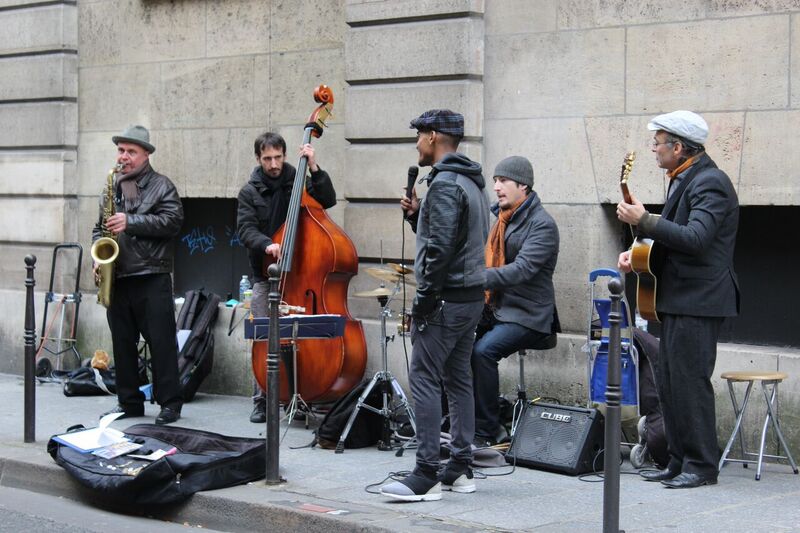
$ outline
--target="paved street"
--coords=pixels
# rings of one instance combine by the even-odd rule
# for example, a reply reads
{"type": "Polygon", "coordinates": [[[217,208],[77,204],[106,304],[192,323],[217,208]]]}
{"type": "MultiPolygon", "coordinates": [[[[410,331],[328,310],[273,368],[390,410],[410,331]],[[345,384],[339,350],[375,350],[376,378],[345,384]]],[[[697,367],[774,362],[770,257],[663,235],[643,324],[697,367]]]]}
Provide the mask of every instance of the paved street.
{"type": "MultiPolygon", "coordinates": [[[[262,482],[194,495],[188,502],[157,513],[159,518],[226,531],[382,531],[535,531],[552,532],[601,531],[602,527],[603,484],[599,476],[573,477],[523,468],[483,470],[487,477],[479,480],[476,494],[445,493],[440,502],[394,504],[369,491],[367,486],[381,482],[389,473],[413,468],[413,454],[401,456],[371,448],[347,451],[339,456],[328,450],[304,447],[314,436],[297,421],[288,429],[280,451],[281,474],[288,481],[277,486],[267,486],[262,482]]],[[[670,490],[641,480],[626,461],[621,478],[620,527],[626,531],[664,531],[699,532],[734,531],[767,532],[800,530],[800,479],[786,465],[767,465],[761,481],[754,481],[754,470],[731,464],[724,469],[717,486],[686,490],[670,490]]],[[[114,397],[65,397],[56,383],[37,386],[37,443],[23,444],[23,386],[20,377],[0,374],[0,488],[22,489],[63,498],[90,499],[44,451],[48,437],[74,424],[95,425],[98,414],[114,405],[114,397]]],[[[180,425],[232,435],[258,437],[264,427],[249,423],[250,402],[249,398],[200,394],[195,402],[185,406],[180,425]]],[[[147,404],[146,417],[113,423],[119,430],[137,423],[152,422],[159,409],[147,404]]]]}

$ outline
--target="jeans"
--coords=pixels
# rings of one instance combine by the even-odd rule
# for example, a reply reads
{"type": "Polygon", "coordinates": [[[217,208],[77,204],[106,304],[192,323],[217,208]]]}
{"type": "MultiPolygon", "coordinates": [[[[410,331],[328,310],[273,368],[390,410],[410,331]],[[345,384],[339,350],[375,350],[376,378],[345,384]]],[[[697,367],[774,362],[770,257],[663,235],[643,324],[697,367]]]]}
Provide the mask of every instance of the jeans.
{"type": "Polygon", "coordinates": [[[436,471],[440,460],[440,436],[442,411],[441,396],[443,387],[447,394],[451,421],[452,447],[451,458],[457,462],[469,464],[472,456],[471,446],[474,434],[474,405],[471,373],[469,359],[475,331],[483,305],[482,301],[469,302],[440,302],[436,310],[428,318],[427,327],[420,331],[416,319],[412,328],[412,359],[409,377],[409,383],[415,406],[417,437],[419,442],[417,453],[417,466],[430,471],[436,471]]]}
{"type": "Polygon", "coordinates": [[[471,361],[472,366],[475,407],[475,436],[487,440],[494,440],[500,429],[499,398],[499,380],[498,365],[499,361],[520,350],[531,346],[548,335],[528,328],[518,324],[494,321],[494,323],[478,326],[478,338],[473,347],[471,361]]]}

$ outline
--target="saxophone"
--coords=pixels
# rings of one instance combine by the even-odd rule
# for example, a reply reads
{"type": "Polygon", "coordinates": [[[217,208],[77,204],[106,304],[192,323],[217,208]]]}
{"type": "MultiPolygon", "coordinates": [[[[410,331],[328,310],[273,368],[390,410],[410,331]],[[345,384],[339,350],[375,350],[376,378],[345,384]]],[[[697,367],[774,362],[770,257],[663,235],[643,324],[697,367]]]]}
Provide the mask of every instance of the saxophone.
{"type": "Polygon", "coordinates": [[[113,181],[114,175],[124,167],[119,163],[110,170],[107,177],[107,184],[104,192],[102,220],[101,226],[102,230],[102,236],[93,242],[91,249],[91,257],[98,267],[95,273],[95,283],[98,288],[97,302],[107,308],[111,303],[114,275],[114,263],[119,253],[119,247],[116,236],[107,229],[107,220],[115,213],[114,200],[114,186],[113,181]]]}

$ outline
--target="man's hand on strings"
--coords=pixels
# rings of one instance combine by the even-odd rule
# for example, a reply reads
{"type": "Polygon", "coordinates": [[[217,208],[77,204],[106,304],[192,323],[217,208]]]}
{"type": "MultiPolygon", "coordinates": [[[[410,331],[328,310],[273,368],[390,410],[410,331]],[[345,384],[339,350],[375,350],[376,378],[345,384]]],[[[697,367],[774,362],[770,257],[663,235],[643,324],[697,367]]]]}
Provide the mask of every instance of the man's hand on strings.
{"type": "Polygon", "coordinates": [[[618,260],[618,269],[623,273],[630,273],[632,270],[632,266],[630,261],[631,259],[631,251],[630,250],[623,252],[619,255],[618,260]]]}
{"type": "Polygon", "coordinates": [[[281,249],[279,243],[273,243],[268,245],[265,250],[266,254],[271,256],[276,259],[280,259],[280,255],[281,249]]]}

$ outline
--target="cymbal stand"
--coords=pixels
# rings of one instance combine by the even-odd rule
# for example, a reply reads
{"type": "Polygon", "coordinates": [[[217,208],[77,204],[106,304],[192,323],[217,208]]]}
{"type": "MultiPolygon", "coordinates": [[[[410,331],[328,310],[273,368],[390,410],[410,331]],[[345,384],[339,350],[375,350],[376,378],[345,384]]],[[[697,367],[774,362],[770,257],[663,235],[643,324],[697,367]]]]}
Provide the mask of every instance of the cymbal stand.
{"type": "Polygon", "coordinates": [[[394,335],[387,336],[386,319],[391,316],[391,311],[387,305],[389,300],[388,296],[379,296],[378,300],[381,306],[381,327],[382,369],[376,373],[359,398],[356,406],[351,414],[336,446],[335,453],[343,453],[345,441],[359,413],[362,408],[382,416],[383,420],[381,439],[378,444],[378,450],[387,451],[392,450],[391,439],[391,419],[397,410],[405,410],[416,436],[416,425],[414,413],[407,398],[400,385],[388,369],[388,357],[387,350],[389,341],[394,339],[394,335]],[[365,403],[368,396],[376,384],[380,384],[382,395],[382,409],[377,409],[365,403]],[[396,395],[398,405],[395,409],[390,408],[396,395]]]}

